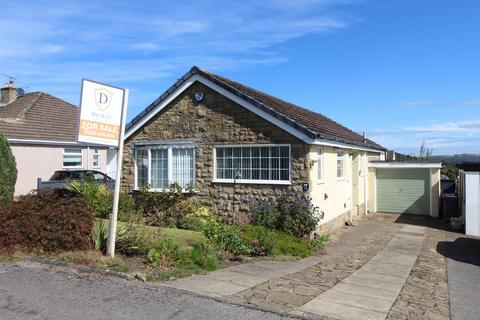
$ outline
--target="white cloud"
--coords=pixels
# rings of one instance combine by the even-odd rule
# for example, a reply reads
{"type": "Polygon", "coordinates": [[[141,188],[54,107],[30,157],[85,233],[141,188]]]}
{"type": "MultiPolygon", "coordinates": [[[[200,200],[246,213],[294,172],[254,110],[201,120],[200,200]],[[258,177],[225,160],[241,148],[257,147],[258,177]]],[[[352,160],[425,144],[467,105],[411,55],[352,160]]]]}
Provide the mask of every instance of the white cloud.
{"type": "Polygon", "coordinates": [[[468,100],[463,100],[461,103],[461,104],[470,106],[473,105],[479,105],[480,107],[480,99],[466,99],[468,100]]]}
{"type": "Polygon", "coordinates": [[[433,133],[437,134],[450,133],[475,133],[480,132],[480,120],[465,120],[461,121],[453,121],[441,123],[435,123],[428,125],[415,126],[405,127],[405,130],[409,132],[422,133],[433,133]]]}

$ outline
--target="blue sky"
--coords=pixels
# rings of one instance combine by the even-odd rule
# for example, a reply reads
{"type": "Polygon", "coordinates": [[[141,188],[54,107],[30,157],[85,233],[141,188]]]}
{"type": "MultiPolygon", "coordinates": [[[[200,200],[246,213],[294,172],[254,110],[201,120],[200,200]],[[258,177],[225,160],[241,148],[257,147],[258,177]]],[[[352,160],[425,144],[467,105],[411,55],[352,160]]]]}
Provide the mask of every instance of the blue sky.
{"type": "Polygon", "coordinates": [[[326,115],[358,132],[366,131],[368,136],[386,147],[410,154],[417,153],[423,140],[437,154],[480,153],[480,1],[378,0],[306,0],[220,1],[78,1],[11,1],[3,3],[0,24],[0,72],[15,76],[19,85],[30,91],[45,91],[78,105],[81,78],[90,78],[130,89],[129,120],[156,98],[194,64],[326,115]]]}

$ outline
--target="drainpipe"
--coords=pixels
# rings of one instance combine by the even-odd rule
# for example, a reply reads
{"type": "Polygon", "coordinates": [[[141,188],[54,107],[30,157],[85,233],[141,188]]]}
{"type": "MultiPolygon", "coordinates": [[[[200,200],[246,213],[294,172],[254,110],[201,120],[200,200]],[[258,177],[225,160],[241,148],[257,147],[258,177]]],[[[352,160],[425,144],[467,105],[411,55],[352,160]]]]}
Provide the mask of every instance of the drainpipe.
{"type": "Polygon", "coordinates": [[[368,160],[367,153],[368,152],[364,151],[364,211],[365,215],[368,215],[368,193],[367,195],[368,187],[367,181],[368,177],[368,160]]]}

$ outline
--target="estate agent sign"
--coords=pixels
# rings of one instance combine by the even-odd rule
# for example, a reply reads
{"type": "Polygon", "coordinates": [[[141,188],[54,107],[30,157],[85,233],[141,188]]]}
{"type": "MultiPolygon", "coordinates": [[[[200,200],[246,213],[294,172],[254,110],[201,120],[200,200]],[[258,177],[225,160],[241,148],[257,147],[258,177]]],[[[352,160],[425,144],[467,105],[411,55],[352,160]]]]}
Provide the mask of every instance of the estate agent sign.
{"type": "Polygon", "coordinates": [[[90,143],[98,145],[117,147],[119,146],[121,126],[122,126],[122,118],[125,101],[125,89],[115,87],[89,80],[83,79],[82,84],[78,138],[78,142],[90,143]]]}
{"type": "Polygon", "coordinates": [[[120,186],[124,135],[128,96],[128,90],[115,87],[89,80],[83,79],[81,91],[79,124],[77,141],[80,143],[86,143],[103,146],[113,147],[117,147],[117,164],[112,212],[109,218],[109,234],[107,248],[107,254],[114,257],[116,230],[118,209],[120,186]]]}

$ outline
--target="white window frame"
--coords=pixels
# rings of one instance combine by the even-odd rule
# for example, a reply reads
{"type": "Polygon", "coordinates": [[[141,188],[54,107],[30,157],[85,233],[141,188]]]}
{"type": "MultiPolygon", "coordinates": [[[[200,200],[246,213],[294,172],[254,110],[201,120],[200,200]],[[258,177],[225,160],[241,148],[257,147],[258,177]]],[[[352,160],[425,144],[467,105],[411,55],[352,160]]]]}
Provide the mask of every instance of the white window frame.
{"type": "Polygon", "coordinates": [[[322,147],[318,147],[317,152],[317,184],[323,184],[324,182],[324,156],[323,149],[322,147]]]}
{"type": "MultiPolygon", "coordinates": [[[[194,191],[196,179],[196,156],[195,147],[190,145],[163,145],[160,146],[136,147],[134,151],[134,167],[135,171],[134,182],[134,190],[139,190],[140,186],[138,184],[137,152],[139,150],[147,150],[148,160],[147,179],[147,183],[151,185],[152,172],[151,171],[152,165],[152,161],[151,151],[157,149],[167,149],[167,174],[168,180],[167,185],[174,183],[173,178],[173,149],[193,149],[193,182],[191,188],[194,191]]],[[[163,192],[168,191],[168,187],[164,189],[162,188],[150,188],[149,191],[154,192],[163,192]]],[[[183,188],[183,192],[189,191],[189,189],[183,188]]]]}
{"type": "Polygon", "coordinates": [[[98,149],[93,149],[92,160],[92,168],[100,168],[100,150],[98,149]],[[95,164],[95,158],[97,162],[96,166],[95,164]]]}
{"type": "Polygon", "coordinates": [[[337,150],[336,165],[336,173],[337,179],[338,181],[346,179],[345,178],[345,171],[346,167],[345,164],[346,154],[344,150],[337,150]],[[338,164],[340,160],[342,163],[342,176],[338,176],[338,164]],[[343,154],[340,157],[339,153],[343,154]]]}
{"type": "Polygon", "coordinates": [[[68,148],[63,148],[62,165],[63,168],[69,168],[67,169],[74,168],[83,168],[83,150],[82,148],[74,147],[66,147],[68,148]],[[66,152],[66,149],[76,149],[80,150],[80,165],[75,166],[71,166],[65,165],[65,155],[77,155],[79,154],[75,153],[66,152]]]}
{"type": "Polygon", "coordinates": [[[291,144],[235,144],[231,145],[213,145],[213,173],[212,182],[217,183],[226,183],[249,184],[258,184],[281,185],[291,185],[292,174],[291,169],[292,163],[291,148],[291,144]],[[288,172],[289,180],[269,180],[237,179],[225,179],[217,178],[217,161],[216,152],[217,148],[234,148],[238,147],[288,147],[289,165],[288,172]]]}

